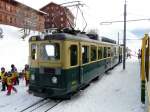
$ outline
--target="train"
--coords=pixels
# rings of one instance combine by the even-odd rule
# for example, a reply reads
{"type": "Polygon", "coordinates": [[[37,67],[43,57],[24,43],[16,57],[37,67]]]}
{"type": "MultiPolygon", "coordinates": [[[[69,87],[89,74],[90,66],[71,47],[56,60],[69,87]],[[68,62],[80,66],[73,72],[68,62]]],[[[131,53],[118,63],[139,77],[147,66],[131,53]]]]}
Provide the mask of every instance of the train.
{"type": "Polygon", "coordinates": [[[141,76],[141,93],[140,91],[141,95],[141,102],[143,103],[145,110],[145,112],[150,112],[150,71],[149,73],[150,69],[150,36],[147,34],[146,33],[142,39],[141,53],[140,66],[141,70],[140,68],[141,72],[140,71],[141,76]]]}
{"type": "Polygon", "coordinates": [[[100,40],[98,39],[98,35],[72,31],[58,31],[42,36],[38,35],[36,36],[32,36],[29,40],[29,58],[30,72],[29,91],[36,96],[54,98],[63,98],[61,99],[69,98],[75,93],[84,88],[91,83],[94,79],[98,79],[98,77],[103,75],[104,73],[113,68],[117,65],[122,62],[122,58],[123,46],[116,44],[116,42],[110,39],[104,37],[100,40]]]}

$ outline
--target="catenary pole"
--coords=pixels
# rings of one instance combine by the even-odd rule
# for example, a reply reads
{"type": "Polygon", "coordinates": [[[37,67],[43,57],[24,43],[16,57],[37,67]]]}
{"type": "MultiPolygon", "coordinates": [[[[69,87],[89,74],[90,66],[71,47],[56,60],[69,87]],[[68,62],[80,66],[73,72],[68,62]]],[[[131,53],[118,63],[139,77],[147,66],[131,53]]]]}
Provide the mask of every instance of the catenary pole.
{"type": "Polygon", "coordinates": [[[126,15],[127,17],[126,12],[126,0],[125,0],[124,9],[124,33],[123,46],[124,44],[123,53],[123,70],[125,70],[125,69],[126,65],[125,67],[126,61],[126,15]]]}

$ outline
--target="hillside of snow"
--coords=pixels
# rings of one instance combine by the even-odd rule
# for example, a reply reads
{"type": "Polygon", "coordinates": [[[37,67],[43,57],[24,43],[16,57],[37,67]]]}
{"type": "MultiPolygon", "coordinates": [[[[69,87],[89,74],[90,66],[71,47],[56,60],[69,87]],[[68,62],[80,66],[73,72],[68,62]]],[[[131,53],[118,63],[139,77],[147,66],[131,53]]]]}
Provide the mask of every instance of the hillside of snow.
{"type": "Polygon", "coordinates": [[[4,66],[5,67],[9,70],[11,64],[15,64],[16,66],[19,70],[23,68],[25,64],[29,63],[28,62],[28,58],[29,54],[28,49],[28,40],[31,35],[35,35],[37,33],[32,32],[30,36],[24,40],[22,38],[21,40],[21,35],[20,28],[16,28],[16,27],[4,25],[0,25],[0,28],[4,29],[3,30],[3,35],[4,35],[3,39],[0,39],[0,50],[1,54],[0,59],[0,67],[4,66]]]}

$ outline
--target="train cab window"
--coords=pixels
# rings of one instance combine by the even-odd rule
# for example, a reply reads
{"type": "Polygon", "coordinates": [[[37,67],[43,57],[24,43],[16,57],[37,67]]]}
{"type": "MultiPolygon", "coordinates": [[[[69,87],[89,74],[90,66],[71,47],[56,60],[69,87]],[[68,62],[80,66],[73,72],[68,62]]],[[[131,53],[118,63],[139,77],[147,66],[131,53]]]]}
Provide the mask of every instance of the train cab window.
{"type": "Polygon", "coordinates": [[[89,62],[89,47],[87,46],[82,46],[82,50],[81,48],[82,52],[82,63],[84,64],[89,62]]]}
{"type": "Polygon", "coordinates": [[[36,60],[37,58],[37,45],[36,44],[32,44],[31,47],[31,56],[32,60],[36,60]]]}
{"type": "Polygon", "coordinates": [[[95,61],[97,58],[97,47],[95,46],[91,46],[91,61],[95,61]]]}
{"type": "Polygon", "coordinates": [[[107,49],[108,53],[108,57],[111,57],[111,48],[109,46],[107,49]]]}
{"type": "Polygon", "coordinates": [[[98,59],[102,59],[103,57],[103,47],[99,47],[98,50],[98,59]]]}
{"type": "Polygon", "coordinates": [[[104,47],[104,58],[107,58],[107,49],[108,48],[104,47]]]}
{"type": "Polygon", "coordinates": [[[53,43],[55,44],[45,44],[41,46],[41,58],[44,60],[59,60],[60,58],[60,45],[57,43],[53,43]]]}
{"type": "Polygon", "coordinates": [[[70,50],[70,65],[73,66],[77,65],[78,59],[78,52],[77,45],[71,45],[70,50]]]}

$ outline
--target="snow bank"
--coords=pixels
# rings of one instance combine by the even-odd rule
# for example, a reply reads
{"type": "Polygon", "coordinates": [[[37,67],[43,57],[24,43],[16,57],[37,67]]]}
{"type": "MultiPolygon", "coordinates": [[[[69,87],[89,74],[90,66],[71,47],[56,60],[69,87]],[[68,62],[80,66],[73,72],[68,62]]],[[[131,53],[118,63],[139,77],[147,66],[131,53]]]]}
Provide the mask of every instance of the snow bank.
{"type": "Polygon", "coordinates": [[[31,34],[28,38],[24,39],[26,40],[21,39],[21,37],[20,28],[18,28],[11,26],[4,25],[0,25],[0,29],[1,28],[3,29],[3,33],[4,37],[3,39],[0,39],[0,50],[1,54],[0,59],[0,67],[4,66],[8,70],[10,69],[10,65],[13,64],[15,64],[18,69],[22,69],[24,66],[24,65],[28,63],[28,58],[29,54],[28,49],[28,40],[31,35],[37,34],[33,32],[31,34]]]}

